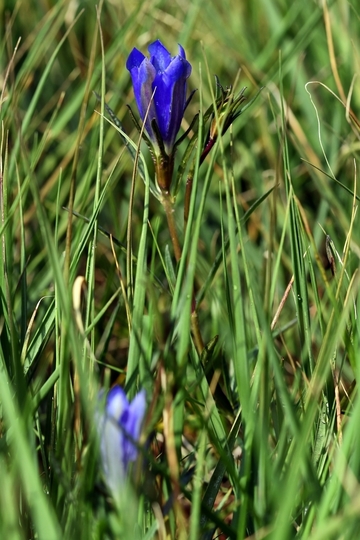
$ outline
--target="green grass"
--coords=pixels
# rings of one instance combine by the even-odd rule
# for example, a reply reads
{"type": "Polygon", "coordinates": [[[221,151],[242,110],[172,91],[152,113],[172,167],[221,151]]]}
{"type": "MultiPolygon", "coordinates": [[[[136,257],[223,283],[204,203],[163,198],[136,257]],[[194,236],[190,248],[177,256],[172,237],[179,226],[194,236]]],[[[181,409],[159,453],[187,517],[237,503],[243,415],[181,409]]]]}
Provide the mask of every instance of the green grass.
{"type": "MultiPolygon", "coordinates": [[[[360,233],[358,214],[359,120],[359,11],[355,1],[337,0],[328,3],[276,0],[204,2],[109,2],[10,2],[1,2],[0,277],[0,537],[8,539],[212,539],[357,539],[360,522],[360,401],[356,392],[360,369],[359,281],[360,233]],[[183,254],[176,264],[164,208],[153,194],[154,170],[147,148],[141,145],[136,173],[133,159],[140,141],[126,106],[136,109],[126,59],[134,45],[143,51],[158,38],[174,53],[181,42],[193,67],[188,87],[197,90],[185,114],[184,130],[200,110],[199,122],[192,136],[201,138],[207,127],[205,112],[214,102],[215,74],[224,87],[235,84],[235,92],[246,86],[247,102],[262,92],[217,143],[203,164],[196,168],[186,230],[183,222],[186,174],[179,181],[174,214],[183,254]],[[118,381],[131,397],[144,386],[149,406],[140,444],[140,458],[117,504],[106,491],[99,464],[94,418],[98,391],[118,381]],[[193,338],[192,296],[199,300],[197,314],[205,350],[200,356],[193,338]],[[122,123],[132,154],[105,109],[106,101],[122,123]]],[[[195,146],[185,164],[185,173],[201,148],[195,146]]],[[[185,140],[177,151],[177,167],[188,145],[185,140]]]]}

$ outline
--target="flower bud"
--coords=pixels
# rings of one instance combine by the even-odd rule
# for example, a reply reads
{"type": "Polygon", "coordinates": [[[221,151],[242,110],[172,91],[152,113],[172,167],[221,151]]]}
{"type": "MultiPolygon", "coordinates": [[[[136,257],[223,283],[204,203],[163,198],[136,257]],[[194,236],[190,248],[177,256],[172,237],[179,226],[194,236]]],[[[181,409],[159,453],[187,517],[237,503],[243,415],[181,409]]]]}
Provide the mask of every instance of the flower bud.
{"type": "Polygon", "coordinates": [[[96,414],[97,426],[100,442],[100,452],[101,462],[105,480],[108,487],[115,497],[119,494],[119,490],[123,487],[129,467],[130,463],[137,459],[138,451],[136,445],[139,440],[141,428],[145,414],[146,408],[146,398],[144,390],[137,394],[131,403],[128,401],[124,391],[120,386],[114,386],[109,392],[107,396],[104,411],[98,410],[96,414]]]}
{"type": "Polygon", "coordinates": [[[175,142],[187,104],[186,95],[187,86],[186,82],[191,72],[191,66],[186,57],[184,49],[179,45],[179,54],[173,58],[161,42],[158,40],[148,46],[150,58],[145,57],[138,49],[134,48],[128,58],[126,66],[131,75],[137,107],[141,118],[145,123],[146,132],[151,142],[158,184],[163,191],[169,191],[174,166],[175,142]]]}
{"type": "Polygon", "coordinates": [[[138,49],[134,48],[128,58],[126,66],[131,74],[136,102],[141,119],[144,120],[150,103],[149,111],[145,124],[147,134],[157,150],[161,150],[152,124],[155,119],[157,128],[167,154],[171,154],[181,123],[186,105],[186,81],[191,72],[191,66],[186,57],[184,49],[179,45],[179,54],[173,58],[158,39],[148,47],[150,59],[144,56],[138,49]],[[151,102],[153,91],[156,91],[151,102]]]}

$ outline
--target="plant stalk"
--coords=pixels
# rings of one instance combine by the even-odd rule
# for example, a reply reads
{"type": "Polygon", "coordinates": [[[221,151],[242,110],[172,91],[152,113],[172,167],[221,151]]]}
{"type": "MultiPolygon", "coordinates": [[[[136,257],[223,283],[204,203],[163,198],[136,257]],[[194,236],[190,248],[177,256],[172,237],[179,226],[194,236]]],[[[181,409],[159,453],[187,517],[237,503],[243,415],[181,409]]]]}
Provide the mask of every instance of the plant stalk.
{"type": "MultiPolygon", "coordinates": [[[[161,201],[162,205],[165,211],[166,216],[171,239],[173,246],[176,261],[178,264],[181,258],[182,252],[176,228],[174,216],[174,207],[173,200],[169,192],[164,192],[161,201]]],[[[191,323],[191,329],[195,346],[200,356],[204,349],[204,343],[202,337],[197,314],[195,297],[194,290],[192,294],[191,323]]]]}

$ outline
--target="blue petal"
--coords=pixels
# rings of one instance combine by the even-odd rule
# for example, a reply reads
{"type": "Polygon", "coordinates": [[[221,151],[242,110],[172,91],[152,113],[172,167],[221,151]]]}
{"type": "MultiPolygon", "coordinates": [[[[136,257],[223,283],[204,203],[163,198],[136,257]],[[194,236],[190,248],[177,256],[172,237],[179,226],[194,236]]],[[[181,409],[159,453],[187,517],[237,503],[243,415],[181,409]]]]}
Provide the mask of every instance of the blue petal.
{"type": "Polygon", "coordinates": [[[156,117],[156,111],[154,101],[151,101],[154,88],[153,84],[156,74],[155,68],[154,67],[147,58],[146,58],[138,70],[138,80],[136,85],[134,82],[134,76],[133,79],[134,92],[140,116],[144,120],[149,104],[150,103],[149,113],[146,122],[146,129],[151,139],[156,140],[151,127],[151,120],[156,117]]]}
{"type": "Polygon", "coordinates": [[[164,140],[165,146],[167,150],[171,149],[175,141],[176,136],[180,128],[186,102],[186,80],[191,72],[191,65],[181,57],[177,56],[171,62],[165,73],[156,75],[153,85],[157,87],[155,95],[155,104],[157,115],[157,120],[160,132],[164,140]]]}
{"type": "MultiPolygon", "coordinates": [[[[109,391],[106,402],[105,410],[97,410],[95,417],[100,443],[100,451],[101,463],[106,483],[114,496],[118,493],[125,480],[126,472],[124,465],[124,445],[123,443],[124,437],[123,433],[118,424],[118,418],[129,405],[124,390],[118,386],[116,386],[109,391]]],[[[103,391],[99,395],[99,402],[101,402],[103,397],[103,391]]]]}
{"type": "Polygon", "coordinates": [[[150,61],[154,66],[157,72],[162,72],[166,70],[171,61],[171,55],[161,42],[158,40],[153,43],[149,45],[148,49],[151,56],[150,61]]]}
{"type": "Polygon", "coordinates": [[[126,64],[126,68],[130,71],[135,67],[139,67],[145,58],[144,54],[142,52],[135,48],[133,48],[127,60],[126,64]]]}
{"type": "Polygon", "coordinates": [[[137,456],[137,449],[133,442],[133,441],[137,442],[139,438],[142,424],[144,419],[146,408],[146,396],[145,391],[141,391],[133,400],[126,411],[124,411],[121,421],[124,432],[123,451],[123,462],[126,469],[130,461],[135,461],[137,456]]]}
{"type": "Polygon", "coordinates": [[[106,416],[103,422],[102,428],[100,432],[100,453],[104,477],[109,488],[114,494],[118,493],[124,483],[127,471],[124,465],[124,437],[122,431],[112,417],[106,416]]]}
{"type": "MultiPolygon", "coordinates": [[[[132,79],[135,98],[141,119],[144,120],[153,92],[153,81],[157,72],[154,67],[147,58],[143,57],[143,61],[140,63],[139,67],[135,66],[131,68],[130,72],[132,79]]],[[[151,127],[151,120],[156,117],[156,113],[154,105],[152,101],[146,123],[146,129],[151,139],[155,141],[155,136],[151,127]]]]}
{"type": "Polygon", "coordinates": [[[179,50],[179,54],[182,58],[186,60],[186,55],[185,51],[181,45],[179,44],[178,43],[179,50]]]}
{"type": "Polygon", "coordinates": [[[107,396],[106,407],[106,414],[111,417],[116,421],[119,419],[123,412],[129,405],[126,395],[124,391],[120,386],[116,385],[109,392],[107,396]]]}

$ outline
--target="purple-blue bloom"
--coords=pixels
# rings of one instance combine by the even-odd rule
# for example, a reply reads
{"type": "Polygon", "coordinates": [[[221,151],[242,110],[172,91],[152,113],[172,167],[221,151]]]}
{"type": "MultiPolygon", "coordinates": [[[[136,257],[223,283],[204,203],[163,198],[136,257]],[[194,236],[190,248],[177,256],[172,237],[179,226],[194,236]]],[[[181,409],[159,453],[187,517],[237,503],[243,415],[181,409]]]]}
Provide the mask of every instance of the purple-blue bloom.
{"type": "Polygon", "coordinates": [[[191,64],[187,61],[184,49],[179,44],[179,54],[173,58],[161,42],[158,40],[148,46],[150,58],[145,57],[143,53],[134,47],[128,58],[126,66],[131,75],[137,105],[141,119],[144,120],[150,102],[149,113],[145,123],[145,128],[157,154],[161,153],[151,122],[155,120],[166,151],[169,156],[172,152],[176,137],[179,130],[186,106],[186,81],[191,72],[191,64]],[[155,94],[153,100],[151,99],[155,88],[155,94]]]}
{"type": "Polygon", "coordinates": [[[142,391],[136,395],[132,402],[129,402],[123,389],[119,386],[115,386],[109,392],[107,396],[104,411],[97,412],[98,432],[100,440],[100,454],[105,480],[110,490],[114,495],[118,494],[124,483],[130,463],[136,460],[138,454],[138,450],[136,446],[139,440],[141,427],[144,419],[146,408],[146,398],[145,391],[142,391]]]}

